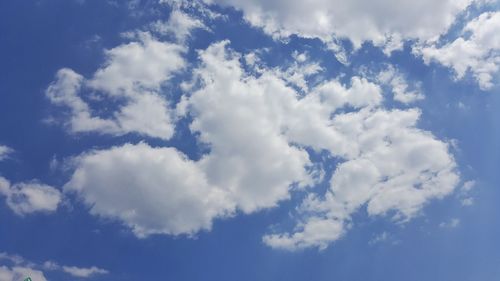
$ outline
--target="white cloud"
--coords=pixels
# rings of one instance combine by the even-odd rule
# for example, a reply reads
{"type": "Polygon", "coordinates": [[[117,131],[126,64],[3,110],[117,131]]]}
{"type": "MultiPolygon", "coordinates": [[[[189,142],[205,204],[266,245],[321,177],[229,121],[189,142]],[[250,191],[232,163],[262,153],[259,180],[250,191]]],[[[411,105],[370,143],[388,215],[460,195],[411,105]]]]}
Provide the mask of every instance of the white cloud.
{"type": "Polygon", "coordinates": [[[417,1],[381,0],[371,1],[355,0],[351,1],[333,0],[294,1],[284,0],[204,0],[205,2],[231,6],[243,11],[245,19],[254,26],[260,27],[267,33],[277,37],[287,37],[294,34],[307,38],[319,38],[325,42],[334,42],[336,38],[348,38],[357,48],[365,41],[370,41],[379,46],[386,46],[387,51],[402,48],[401,40],[410,39],[418,39],[424,41],[434,40],[447,30],[454,21],[457,14],[464,10],[473,0],[449,0],[439,1],[427,0],[417,1]]]}
{"type": "Polygon", "coordinates": [[[56,188],[35,182],[19,183],[12,184],[6,179],[0,176],[0,194],[6,197],[7,204],[17,215],[23,215],[38,212],[52,212],[56,210],[62,199],[61,193],[56,188]]]}
{"type": "Polygon", "coordinates": [[[246,72],[240,64],[241,55],[228,49],[228,40],[212,45],[199,53],[201,64],[194,71],[194,85],[200,85],[183,97],[177,108],[179,118],[187,114],[193,119],[190,128],[201,145],[207,146],[209,152],[195,161],[173,148],[154,148],[144,143],[124,145],[120,147],[86,153],[75,159],[75,172],[64,188],[77,192],[90,207],[93,214],[120,220],[141,237],[152,234],[193,235],[203,229],[210,229],[213,219],[234,215],[237,210],[249,213],[276,206],[280,201],[288,199],[292,190],[302,190],[310,193],[299,209],[302,219],[291,233],[277,233],[264,236],[263,241],[273,247],[292,250],[308,247],[324,248],[344,234],[352,223],[351,215],[365,205],[370,216],[393,214],[396,221],[406,221],[416,216],[429,200],[446,196],[453,191],[458,181],[454,159],[448,151],[448,144],[435,138],[432,134],[416,127],[420,114],[418,109],[388,110],[381,106],[383,97],[379,86],[355,75],[347,86],[335,78],[312,87],[304,79],[303,95],[290,86],[290,80],[279,71],[261,65],[257,76],[246,72]],[[326,152],[340,162],[330,180],[330,189],[324,194],[317,194],[304,188],[315,184],[321,173],[311,162],[305,147],[326,152]]]}
{"type": "Polygon", "coordinates": [[[85,267],[69,266],[59,265],[58,263],[51,261],[46,261],[40,266],[44,269],[48,271],[59,271],[64,272],[72,276],[80,278],[89,278],[98,275],[108,274],[110,272],[104,269],[93,266],[87,268],[85,267]]]}
{"type": "Polygon", "coordinates": [[[459,226],[460,224],[460,219],[456,218],[453,218],[449,220],[450,221],[440,223],[439,226],[439,227],[444,228],[455,228],[459,226]]]}
{"type": "Polygon", "coordinates": [[[139,41],[121,45],[106,51],[107,60],[103,67],[97,70],[91,79],[87,79],[70,69],[62,69],[57,72],[56,79],[46,90],[46,95],[53,104],[66,107],[70,110],[70,117],[66,124],[72,133],[93,132],[115,135],[121,135],[129,133],[137,133],[142,135],[164,139],[170,139],[174,133],[174,121],[165,97],[160,93],[160,87],[176,73],[185,67],[185,62],[182,56],[184,48],[179,45],[158,41],[147,33],[139,33],[139,41]],[[118,101],[125,103],[114,111],[111,118],[98,117],[97,109],[93,109],[85,99],[112,103],[118,101]],[[93,96],[88,95],[84,96],[82,89],[94,91],[93,96]]]}
{"type": "Polygon", "coordinates": [[[461,188],[461,190],[463,193],[467,193],[474,189],[476,186],[476,182],[477,181],[471,180],[464,182],[461,188]]]}
{"type": "Polygon", "coordinates": [[[372,245],[384,242],[388,240],[389,238],[389,233],[385,231],[373,237],[368,243],[371,245],[372,245]]]}
{"type": "Polygon", "coordinates": [[[197,72],[203,86],[185,101],[194,120],[190,127],[193,132],[199,133],[200,141],[210,145],[211,153],[202,158],[199,164],[206,173],[210,182],[228,191],[244,212],[248,213],[263,208],[273,207],[281,200],[288,199],[290,186],[294,183],[302,185],[309,181],[305,168],[310,164],[307,153],[298,147],[291,145],[282,132],[285,115],[288,108],[296,100],[295,91],[285,86],[284,81],[271,74],[263,74],[260,78],[246,77],[239,63],[237,55],[226,51],[226,41],[211,46],[200,54],[203,64],[197,72]]]}
{"type": "Polygon", "coordinates": [[[2,145],[0,145],[0,161],[1,161],[7,158],[13,151],[12,149],[6,146],[2,145]]]}
{"type": "Polygon", "coordinates": [[[312,247],[316,247],[321,250],[326,249],[331,242],[340,238],[345,233],[345,227],[343,221],[332,219],[324,219],[316,217],[312,217],[305,223],[299,225],[300,231],[297,231],[292,234],[287,233],[279,234],[267,235],[263,237],[263,242],[271,247],[276,248],[290,250],[295,250],[312,247]]]}
{"type": "Polygon", "coordinates": [[[309,59],[307,53],[293,53],[294,63],[290,66],[283,70],[279,68],[275,68],[276,75],[280,77],[291,85],[295,86],[305,92],[309,91],[308,86],[307,79],[311,76],[323,71],[323,69],[318,62],[309,62],[309,59]]]}
{"type": "Polygon", "coordinates": [[[42,280],[43,281],[47,281],[43,271],[57,271],[64,272],[78,278],[87,278],[102,274],[108,274],[110,271],[93,266],[87,268],[72,266],[62,266],[55,262],[51,261],[47,261],[42,264],[37,264],[26,260],[22,257],[17,255],[12,255],[0,252],[0,260],[9,261],[12,265],[11,267],[3,266],[0,267],[0,281],[14,281],[23,280],[29,276],[34,281],[42,280]]]}
{"type": "Polygon", "coordinates": [[[5,281],[14,281],[23,280],[28,277],[31,277],[32,280],[43,281],[47,281],[46,277],[44,276],[43,272],[28,267],[14,266],[15,267],[0,266],[0,280],[5,281]]]}
{"type": "Polygon", "coordinates": [[[178,9],[174,9],[171,13],[167,22],[159,21],[153,23],[151,27],[153,31],[159,33],[163,35],[168,35],[172,34],[178,42],[183,43],[191,34],[192,30],[197,29],[203,29],[208,30],[208,29],[201,20],[194,18],[191,16],[178,9]]]}
{"type": "Polygon", "coordinates": [[[421,55],[427,64],[434,61],[453,69],[455,73],[456,79],[462,79],[468,71],[473,75],[482,89],[487,90],[491,88],[494,84],[498,75],[500,64],[500,31],[500,12],[486,12],[471,21],[463,28],[461,36],[452,42],[441,46],[435,44],[426,46],[421,46],[414,49],[414,52],[421,55]]]}
{"type": "Polygon", "coordinates": [[[108,271],[94,266],[89,268],[81,268],[73,266],[63,266],[63,271],[73,276],[81,278],[87,278],[96,275],[102,274],[106,274],[109,272],[108,271]]]}
{"type": "Polygon", "coordinates": [[[409,104],[416,101],[421,100],[425,98],[421,91],[420,87],[417,85],[415,85],[413,90],[409,90],[409,85],[405,78],[397,69],[390,65],[386,69],[382,71],[378,74],[377,79],[380,83],[389,85],[392,88],[393,98],[395,100],[405,104],[409,104]]]}
{"type": "Polygon", "coordinates": [[[184,47],[171,43],[158,41],[148,33],[139,33],[138,36],[139,41],[121,45],[109,50],[105,52],[107,60],[103,67],[96,71],[92,79],[87,82],[90,87],[96,90],[100,90],[110,95],[117,96],[122,96],[135,95],[139,92],[150,91],[157,91],[163,82],[169,80],[174,73],[185,67],[185,61],[181,56],[184,51],[184,47]]]}
{"type": "Polygon", "coordinates": [[[172,148],[153,148],[146,144],[141,143],[136,145],[129,144],[101,151],[94,151],[81,156],[77,160],[77,168],[71,179],[65,186],[66,190],[72,190],[80,193],[84,201],[90,205],[92,214],[119,219],[132,229],[137,236],[142,237],[152,234],[193,234],[202,229],[210,229],[213,218],[231,211],[233,207],[223,191],[210,187],[204,175],[193,161],[188,160],[186,156],[172,148]]]}
{"type": "Polygon", "coordinates": [[[462,206],[466,207],[474,205],[474,199],[471,197],[465,197],[467,198],[463,198],[461,201],[462,206]]]}
{"type": "MultiPolygon", "coordinates": [[[[353,131],[349,140],[359,147],[357,153],[347,157],[346,161],[338,165],[330,182],[330,189],[323,195],[311,195],[303,202],[300,212],[309,218],[291,234],[272,234],[263,240],[273,247],[282,248],[279,237],[299,237],[306,236],[309,223],[321,220],[331,220],[345,225],[352,220],[351,215],[365,205],[369,216],[378,216],[387,214],[392,210],[394,214],[393,219],[402,222],[412,219],[430,199],[445,197],[453,191],[458,181],[458,176],[455,171],[455,164],[446,144],[436,139],[430,133],[414,128],[420,113],[415,109],[386,111],[379,109],[370,111],[364,110],[335,117],[341,119],[346,127],[353,131]]],[[[341,233],[330,237],[323,235],[326,240],[317,242],[312,245],[321,248],[339,238],[341,233]]],[[[299,249],[304,246],[303,241],[299,240],[284,246],[289,250],[299,249]]]]}
{"type": "Polygon", "coordinates": [[[460,192],[458,195],[459,198],[462,206],[466,207],[474,205],[474,198],[469,195],[471,192],[476,186],[476,181],[472,180],[471,180],[464,182],[461,188],[460,187],[460,192]]]}

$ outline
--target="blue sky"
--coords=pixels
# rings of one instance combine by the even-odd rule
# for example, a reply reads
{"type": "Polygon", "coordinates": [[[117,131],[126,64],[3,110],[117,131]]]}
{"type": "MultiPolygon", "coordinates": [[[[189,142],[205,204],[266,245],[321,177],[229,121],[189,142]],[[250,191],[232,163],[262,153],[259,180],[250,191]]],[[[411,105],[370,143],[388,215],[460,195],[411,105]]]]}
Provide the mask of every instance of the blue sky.
{"type": "Polygon", "coordinates": [[[306,5],[301,1],[270,0],[156,1],[41,0],[37,1],[3,1],[0,5],[0,216],[0,281],[37,280],[316,280],[496,280],[500,274],[500,225],[494,216],[499,213],[500,121],[500,36],[499,1],[373,1],[314,0],[306,5]]]}

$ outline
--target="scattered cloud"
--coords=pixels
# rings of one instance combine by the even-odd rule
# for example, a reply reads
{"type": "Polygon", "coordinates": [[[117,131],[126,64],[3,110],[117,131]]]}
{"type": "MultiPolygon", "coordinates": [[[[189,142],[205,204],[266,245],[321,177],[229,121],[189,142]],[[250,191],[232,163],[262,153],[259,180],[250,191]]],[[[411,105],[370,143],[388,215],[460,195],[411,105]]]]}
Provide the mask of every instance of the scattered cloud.
{"type": "Polygon", "coordinates": [[[371,245],[372,245],[384,242],[388,240],[389,238],[389,233],[385,231],[373,237],[368,243],[371,245]]]}
{"type": "Polygon", "coordinates": [[[84,278],[88,278],[96,275],[107,274],[109,273],[109,271],[93,266],[87,268],[83,267],[69,266],[62,266],[52,261],[47,261],[43,263],[42,268],[48,271],[59,271],[64,272],[71,275],[75,277],[84,278]]]}
{"type": "Polygon", "coordinates": [[[444,228],[455,228],[459,226],[460,224],[460,219],[456,218],[453,218],[446,222],[441,222],[439,225],[439,227],[444,228]]]}
{"type": "Polygon", "coordinates": [[[96,275],[103,274],[107,274],[108,272],[107,270],[101,269],[94,266],[89,268],[81,268],[73,266],[63,266],[63,271],[75,277],[83,278],[87,278],[96,275]]]}
{"type": "Polygon", "coordinates": [[[8,159],[9,153],[10,155],[13,151],[12,149],[6,146],[2,145],[0,145],[0,161],[2,161],[6,159],[7,157],[8,159]]]}
{"type": "Polygon", "coordinates": [[[54,212],[58,207],[62,199],[61,193],[56,188],[36,182],[27,182],[11,184],[7,179],[0,177],[0,194],[6,197],[7,206],[18,215],[24,215],[36,212],[54,212]]]}
{"type": "Polygon", "coordinates": [[[460,189],[458,196],[460,200],[462,206],[467,207],[474,205],[474,199],[470,194],[475,187],[476,187],[476,181],[472,180],[471,180],[464,182],[460,189]]]}
{"type": "Polygon", "coordinates": [[[471,20],[463,29],[460,36],[452,42],[440,46],[436,44],[425,46],[415,47],[414,52],[422,56],[424,63],[437,62],[454,70],[456,79],[463,79],[468,72],[475,78],[481,89],[488,90],[494,86],[495,78],[499,76],[500,58],[500,34],[498,31],[500,28],[500,12],[486,12],[471,20]]]}
{"type": "MultiPolygon", "coordinates": [[[[199,52],[200,65],[194,70],[193,85],[199,85],[184,95],[176,110],[179,118],[189,115],[192,120],[189,128],[200,144],[208,147],[209,151],[198,160],[192,160],[175,148],[155,148],[144,143],[123,145],[108,149],[92,151],[75,158],[75,172],[64,189],[77,192],[95,215],[119,219],[140,237],[158,233],[177,235],[182,234],[193,235],[202,230],[210,229],[213,220],[234,215],[239,210],[246,214],[277,206],[280,201],[289,199],[293,190],[305,191],[319,180],[318,174],[323,174],[311,161],[305,147],[318,151],[327,151],[330,157],[340,161],[330,181],[330,189],[324,194],[317,194],[311,191],[299,209],[303,218],[292,233],[275,233],[264,236],[264,242],[273,247],[291,250],[312,247],[323,249],[343,235],[352,223],[351,214],[365,205],[369,215],[395,214],[392,219],[403,222],[415,217],[429,200],[446,196],[453,191],[458,181],[454,160],[448,150],[448,144],[435,138],[431,133],[415,128],[421,112],[417,109],[387,110],[381,106],[383,98],[380,86],[355,75],[347,85],[333,78],[320,84],[300,87],[304,94],[297,92],[286,75],[261,65],[256,75],[246,71],[239,60],[244,56],[228,48],[229,41],[221,41],[199,52]],[[347,106],[353,110],[343,112],[347,106]]],[[[301,63],[301,56],[297,54],[296,62],[301,63]]]]}
{"type": "Polygon", "coordinates": [[[65,123],[72,133],[95,132],[119,136],[129,133],[135,133],[146,136],[168,140],[174,133],[174,120],[167,101],[159,92],[162,84],[169,80],[174,74],[184,68],[186,63],[182,56],[185,47],[175,44],[159,41],[147,33],[138,33],[138,41],[121,45],[105,52],[107,60],[103,67],[97,70],[91,79],[87,79],[70,69],[64,68],[58,71],[55,81],[46,89],[46,97],[54,104],[68,109],[70,117],[65,123]],[[102,103],[107,102],[112,109],[114,101],[121,100],[121,105],[113,112],[105,112],[112,117],[105,118],[98,116],[97,109],[93,110],[89,99],[102,103]],[[93,96],[83,95],[82,90],[93,91],[93,96]]]}
{"type": "Polygon", "coordinates": [[[88,278],[97,275],[110,273],[108,271],[94,266],[88,268],[72,266],[62,266],[52,261],[47,261],[42,264],[37,264],[29,261],[18,255],[13,255],[0,252],[0,261],[6,261],[10,263],[10,267],[5,265],[0,267],[0,280],[5,281],[14,281],[23,280],[29,276],[33,280],[37,280],[45,281],[49,280],[44,275],[49,271],[57,271],[64,272],[72,276],[80,278],[88,278]]]}
{"type": "Polygon", "coordinates": [[[192,30],[197,29],[201,29],[210,30],[202,21],[191,16],[178,9],[174,9],[170,14],[168,22],[158,21],[154,22],[151,26],[151,30],[162,35],[173,35],[179,43],[183,43],[190,37],[192,30]]]}
{"type": "Polygon", "coordinates": [[[474,189],[476,185],[476,181],[472,180],[464,182],[461,188],[461,191],[465,193],[467,193],[474,189]]]}
{"type": "Polygon", "coordinates": [[[10,267],[4,266],[0,266],[0,280],[5,281],[14,281],[23,280],[28,277],[31,277],[32,280],[43,281],[47,281],[46,277],[42,271],[37,270],[27,267],[16,266],[10,267]]]}
{"type": "Polygon", "coordinates": [[[71,179],[65,186],[66,191],[77,191],[86,203],[91,206],[90,213],[97,215],[119,219],[132,229],[137,236],[142,237],[153,234],[193,234],[202,229],[210,229],[213,218],[231,212],[233,207],[226,194],[220,190],[211,187],[204,175],[193,161],[188,160],[185,155],[173,148],[155,148],[143,143],[135,145],[128,144],[106,150],[89,152],[77,158],[77,167],[71,179]]]}
{"type": "Polygon", "coordinates": [[[422,93],[419,85],[413,85],[414,90],[409,90],[409,86],[404,76],[393,66],[389,65],[386,69],[382,71],[378,74],[377,79],[381,84],[385,84],[390,86],[392,90],[393,95],[393,99],[404,104],[409,104],[416,101],[424,99],[425,97],[422,93]]]}
{"type": "Polygon", "coordinates": [[[380,0],[367,2],[360,0],[351,1],[329,0],[301,1],[277,0],[257,0],[253,1],[241,0],[203,0],[208,3],[216,3],[221,5],[230,6],[242,11],[246,20],[251,24],[261,28],[267,33],[277,38],[284,38],[294,34],[306,38],[318,38],[329,44],[334,44],[337,39],[349,39],[353,44],[355,48],[359,48],[363,42],[369,41],[385,48],[387,53],[402,48],[402,40],[415,39],[427,42],[436,40],[442,34],[448,30],[458,14],[465,10],[474,1],[470,0],[460,1],[448,0],[436,2],[431,0],[418,1],[386,1],[380,0]]]}
{"type": "Polygon", "coordinates": [[[461,202],[462,206],[466,207],[474,205],[474,199],[472,197],[469,197],[461,199],[461,202]]]}

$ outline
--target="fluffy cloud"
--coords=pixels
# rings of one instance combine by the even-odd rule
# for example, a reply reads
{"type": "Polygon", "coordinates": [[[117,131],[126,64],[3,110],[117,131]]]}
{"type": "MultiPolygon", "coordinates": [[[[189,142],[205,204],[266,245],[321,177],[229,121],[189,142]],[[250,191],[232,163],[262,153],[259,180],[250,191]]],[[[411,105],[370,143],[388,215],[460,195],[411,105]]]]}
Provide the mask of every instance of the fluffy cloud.
{"type": "Polygon", "coordinates": [[[23,280],[27,277],[31,277],[32,280],[43,281],[47,281],[47,280],[42,271],[37,270],[27,267],[15,266],[10,268],[6,266],[0,266],[0,280],[5,281],[14,281],[23,280]]]}
{"type": "Polygon", "coordinates": [[[454,21],[456,15],[465,9],[473,0],[467,0],[457,1],[453,0],[435,1],[430,0],[418,1],[377,0],[368,2],[360,0],[349,1],[333,0],[294,1],[286,0],[203,0],[207,3],[213,3],[235,7],[243,12],[245,19],[254,26],[260,27],[267,33],[277,37],[287,37],[294,34],[307,38],[319,38],[328,43],[334,42],[336,38],[348,38],[357,48],[365,41],[371,41],[376,45],[381,46],[385,45],[390,51],[401,47],[401,40],[408,39],[417,39],[425,41],[437,39],[454,21]]]}
{"type": "Polygon", "coordinates": [[[63,268],[64,272],[65,272],[73,276],[81,278],[87,278],[95,275],[102,274],[107,274],[108,272],[107,270],[101,269],[94,266],[90,268],[80,268],[72,266],[71,267],[65,266],[63,268]]]}
{"type": "Polygon", "coordinates": [[[197,29],[203,29],[208,30],[208,29],[201,20],[194,18],[178,9],[174,9],[170,14],[168,22],[158,21],[151,25],[153,31],[163,35],[173,35],[178,42],[184,42],[190,35],[192,30],[197,29]]]}
{"type": "Polygon", "coordinates": [[[80,278],[88,278],[97,275],[110,273],[106,270],[93,266],[88,268],[72,266],[62,266],[52,261],[47,261],[42,264],[37,264],[26,260],[22,257],[18,255],[12,255],[0,252],[0,261],[9,263],[13,266],[9,267],[5,265],[0,267],[0,280],[5,281],[14,281],[23,280],[29,276],[33,280],[47,281],[44,272],[51,271],[57,271],[64,272],[72,276],[80,278]]]}
{"type": "Polygon", "coordinates": [[[213,219],[234,215],[237,210],[249,213],[276,206],[280,201],[288,199],[292,190],[300,190],[310,193],[299,209],[302,219],[292,233],[276,233],[264,236],[264,242],[273,247],[293,250],[308,247],[324,248],[344,234],[352,223],[351,215],[365,205],[369,215],[376,216],[391,214],[395,220],[406,221],[416,216],[429,200],[443,197],[453,191],[458,181],[454,160],[448,151],[448,145],[431,134],[416,127],[420,114],[418,109],[388,110],[382,107],[382,88],[364,78],[354,76],[347,85],[336,79],[326,81],[311,88],[304,77],[305,87],[299,87],[303,93],[290,86],[289,72],[258,66],[258,76],[247,72],[242,64],[243,56],[230,50],[226,40],[212,45],[199,53],[201,63],[194,72],[193,88],[185,87],[188,92],[177,106],[178,119],[188,115],[191,120],[190,129],[200,144],[209,149],[199,160],[192,160],[174,148],[155,148],[144,143],[132,144],[86,153],[75,159],[75,172],[64,188],[77,192],[95,215],[119,219],[141,237],[156,233],[193,235],[203,229],[210,229],[213,219]],[[330,180],[330,189],[324,194],[315,194],[312,188],[324,172],[311,162],[304,147],[328,152],[329,161],[336,160],[340,162],[330,180]]]}
{"type": "Polygon", "coordinates": [[[92,277],[96,275],[108,274],[110,272],[104,269],[93,266],[87,268],[83,267],[69,266],[59,265],[58,263],[51,261],[46,261],[40,266],[44,269],[48,271],[59,271],[64,272],[72,276],[80,278],[88,278],[92,277]]]}
{"type": "Polygon", "coordinates": [[[225,194],[219,190],[210,187],[204,175],[195,164],[173,148],[153,148],[143,143],[136,145],[126,145],[102,151],[96,151],[80,156],[78,160],[78,166],[72,178],[64,187],[68,190],[74,190],[81,194],[84,201],[91,206],[91,213],[98,215],[120,219],[133,229],[134,233],[140,237],[152,234],[159,233],[176,235],[181,234],[193,234],[202,229],[210,229],[212,219],[217,216],[221,216],[233,208],[225,194]]]}
{"type": "Polygon", "coordinates": [[[6,179],[0,176],[0,194],[6,197],[7,204],[17,215],[23,215],[38,212],[52,212],[56,210],[62,199],[61,193],[56,188],[46,185],[34,182],[12,184],[6,179]]]}
{"type": "Polygon", "coordinates": [[[351,222],[351,215],[365,205],[369,216],[393,214],[393,219],[400,221],[407,221],[416,215],[429,200],[443,197],[453,191],[458,182],[458,176],[455,171],[455,163],[448,151],[447,144],[435,139],[430,133],[414,128],[420,113],[415,109],[387,111],[380,109],[364,110],[335,117],[339,119],[345,127],[352,131],[349,140],[358,146],[357,153],[347,157],[346,161],[338,165],[330,181],[330,189],[324,194],[319,195],[311,193],[302,204],[299,212],[308,219],[298,225],[294,233],[274,234],[264,236],[264,242],[273,247],[293,250],[311,246],[315,246],[321,249],[341,236],[346,227],[337,227],[337,233],[314,234],[322,239],[309,240],[308,235],[312,226],[318,222],[327,220],[338,226],[348,226],[351,222]]]}
{"type": "Polygon", "coordinates": [[[500,12],[486,12],[471,21],[463,28],[461,36],[452,42],[441,46],[437,45],[422,46],[415,48],[414,52],[421,55],[427,64],[434,61],[453,69],[457,79],[463,78],[467,72],[471,73],[477,81],[482,89],[486,90],[492,87],[495,79],[498,75],[500,64],[500,34],[498,31],[500,28],[500,12]]]}
{"type": "Polygon", "coordinates": [[[416,101],[424,99],[424,96],[421,92],[419,85],[415,86],[413,90],[409,90],[409,86],[408,83],[402,74],[396,69],[392,66],[388,66],[385,70],[382,71],[378,74],[377,79],[380,83],[388,85],[391,87],[393,95],[393,99],[397,101],[405,104],[409,104],[416,101]]]}
{"type": "Polygon", "coordinates": [[[155,138],[170,139],[174,133],[174,126],[169,106],[165,98],[160,92],[162,84],[169,80],[174,74],[185,67],[185,62],[182,56],[185,47],[175,44],[158,41],[148,33],[139,33],[138,37],[139,41],[121,45],[105,52],[107,59],[106,63],[96,71],[91,79],[87,79],[70,69],[65,68],[58,71],[55,81],[47,88],[46,95],[53,104],[65,107],[70,110],[70,116],[66,124],[72,133],[93,132],[115,135],[121,135],[129,133],[135,133],[155,138]],[[112,112],[111,117],[99,117],[99,112],[90,105],[97,102],[109,102],[109,107],[113,109],[113,103],[119,103],[118,108],[112,112]],[[84,90],[93,93],[84,95],[84,90]]]}

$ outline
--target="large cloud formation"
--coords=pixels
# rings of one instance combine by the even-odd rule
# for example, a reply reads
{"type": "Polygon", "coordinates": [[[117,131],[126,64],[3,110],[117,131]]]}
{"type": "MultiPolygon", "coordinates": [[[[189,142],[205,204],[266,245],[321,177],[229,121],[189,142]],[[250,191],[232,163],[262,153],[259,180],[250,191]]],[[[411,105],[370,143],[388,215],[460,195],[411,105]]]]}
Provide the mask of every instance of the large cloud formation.
{"type": "MultiPolygon", "coordinates": [[[[74,159],[75,171],[64,189],[76,192],[91,208],[92,214],[120,220],[132,229],[137,236],[142,237],[153,234],[194,235],[199,231],[210,229],[214,219],[232,216],[237,212],[250,213],[277,206],[280,201],[289,199],[292,191],[300,191],[308,194],[299,209],[302,219],[291,233],[272,233],[264,237],[264,242],[273,247],[293,250],[308,247],[323,248],[342,236],[351,222],[351,215],[365,205],[369,215],[393,214],[394,219],[404,221],[413,218],[429,200],[442,197],[453,191],[459,179],[454,160],[446,143],[435,138],[431,133],[416,128],[421,111],[414,108],[390,110],[384,108],[382,90],[378,85],[362,77],[353,76],[347,85],[336,79],[328,80],[299,92],[285,73],[244,59],[243,55],[230,50],[228,41],[221,41],[199,52],[200,65],[193,71],[193,81],[176,107],[176,118],[191,117],[189,128],[200,144],[208,147],[209,151],[198,160],[192,160],[174,147],[153,147],[145,143],[129,144],[85,153],[74,159]],[[314,187],[322,178],[324,171],[312,162],[306,149],[327,153],[327,161],[339,161],[326,193],[318,193],[314,187]]],[[[305,77],[318,71],[311,71],[308,63],[298,58],[293,70],[305,77]]],[[[100,84],[100,88],[111,90],[106,84],[100,84]]]]}

